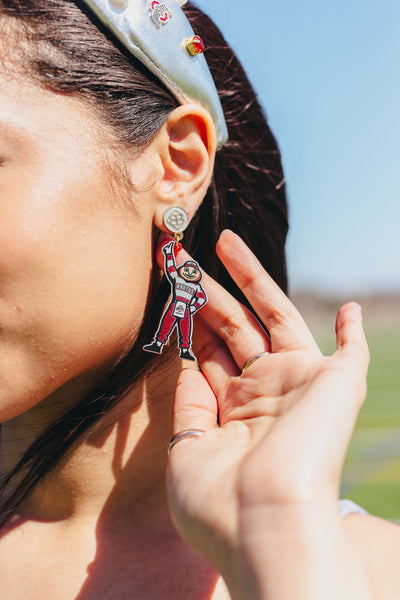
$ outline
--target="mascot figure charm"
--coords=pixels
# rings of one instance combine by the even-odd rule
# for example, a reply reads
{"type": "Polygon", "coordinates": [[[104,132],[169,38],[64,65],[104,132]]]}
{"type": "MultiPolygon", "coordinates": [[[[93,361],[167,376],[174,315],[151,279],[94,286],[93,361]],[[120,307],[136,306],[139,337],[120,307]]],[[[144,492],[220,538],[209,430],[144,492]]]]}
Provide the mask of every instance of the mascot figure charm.
{"type": "Polygon", "coordinates": [[[195,356],[191,353],[192,335],[192,325],[193,315],[207,303],[207,295],[200,283],[202,277],[202,273],[197,262],[190,260],[177,267],[174,255],[174,248],[175,242],[172,241],[163,247],[165,274],[171,285],[171,297],[168,305],[165,310],[154,338],[153,342],[143,347],[144,351],[161,354],[163,348],[176,326],[178,334],[178,345],[180,352],[180,358],[195,361],[195,356]]]}

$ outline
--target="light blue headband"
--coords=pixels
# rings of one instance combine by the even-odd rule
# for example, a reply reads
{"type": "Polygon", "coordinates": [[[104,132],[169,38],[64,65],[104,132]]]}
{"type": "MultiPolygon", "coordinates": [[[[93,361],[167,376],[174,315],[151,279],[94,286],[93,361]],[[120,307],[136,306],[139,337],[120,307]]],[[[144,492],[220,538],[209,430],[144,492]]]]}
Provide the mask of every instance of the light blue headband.
{"type": "Polygon", "coordinates": [[[210,113],[216,129],[218,148],[222,147],[229,137],[222,108],[215,85],[202,51],[203,45],[201,39],[195,35],[181,7],[187,0],[113,0],[84,0],[85,4],[94,12],[101,21],[122,43],[126,48],[163,82],[182,105],[192,101],[199,103],[210,113]]]}

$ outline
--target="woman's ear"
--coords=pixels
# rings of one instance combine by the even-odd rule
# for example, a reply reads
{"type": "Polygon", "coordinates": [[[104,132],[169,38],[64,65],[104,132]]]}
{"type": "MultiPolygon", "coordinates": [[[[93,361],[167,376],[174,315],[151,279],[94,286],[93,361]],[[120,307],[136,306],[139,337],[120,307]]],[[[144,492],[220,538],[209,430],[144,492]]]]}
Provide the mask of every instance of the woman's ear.
{"type": "Polygon", "coordinates": [[[210,115],[206,110],[195,104],[188,104],[178,108],[173,111],[155,141],[155,148],[157,155],[160,175],[154,189],[155,195],[154,222],[157,227],[165,231],[163,217],[166,210],[172,206],[180,206],[185,209],[191,219],[200,205],[209,187],[213,171],[216,148],[216,137],[214,125],[210,115]]]}

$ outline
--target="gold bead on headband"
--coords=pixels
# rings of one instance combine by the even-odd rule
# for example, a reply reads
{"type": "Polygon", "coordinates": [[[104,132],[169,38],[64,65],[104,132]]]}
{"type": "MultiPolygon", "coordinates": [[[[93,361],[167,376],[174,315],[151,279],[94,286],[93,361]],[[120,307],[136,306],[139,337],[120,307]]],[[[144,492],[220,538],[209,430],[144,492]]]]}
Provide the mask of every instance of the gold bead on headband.
{"type": "Polygon", "coordinates": [[[193,36],[188,40],[186,45],[189,52],[192,56],[195,56],[204,52],[204,43],[200,36],[196,35],[194,36],[193,36]]]}

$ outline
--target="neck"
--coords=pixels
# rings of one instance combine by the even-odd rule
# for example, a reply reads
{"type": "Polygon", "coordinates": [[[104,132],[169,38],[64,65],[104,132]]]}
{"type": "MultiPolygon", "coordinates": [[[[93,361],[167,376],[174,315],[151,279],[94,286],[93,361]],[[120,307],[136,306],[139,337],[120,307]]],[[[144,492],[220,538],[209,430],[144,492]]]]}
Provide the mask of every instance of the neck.
{"type": "MultiPolygon", "coordinates": [[[[110,518],[125,517],[126,513],[161,512],[166,511],[165,482],[166,448],[172,429],[172,403],[180,366],[176,358],[173,365],[171,360],[160,365],[151,376],[128,393],[91,431],[84,435],[38,486],[23,507],[23,513],[27,518],[43,520],[88,519],[97,519],[100,513],[106,512],[110,518]]],[[[1,454],[7,470],[14,465],[38,435],[57,415],[56,407],[62,405],[65,413],[65,403],[53,398],[51,403],[48,399],[36,407],[20,416],[3,424],[1,434],[1,454]]]]}

